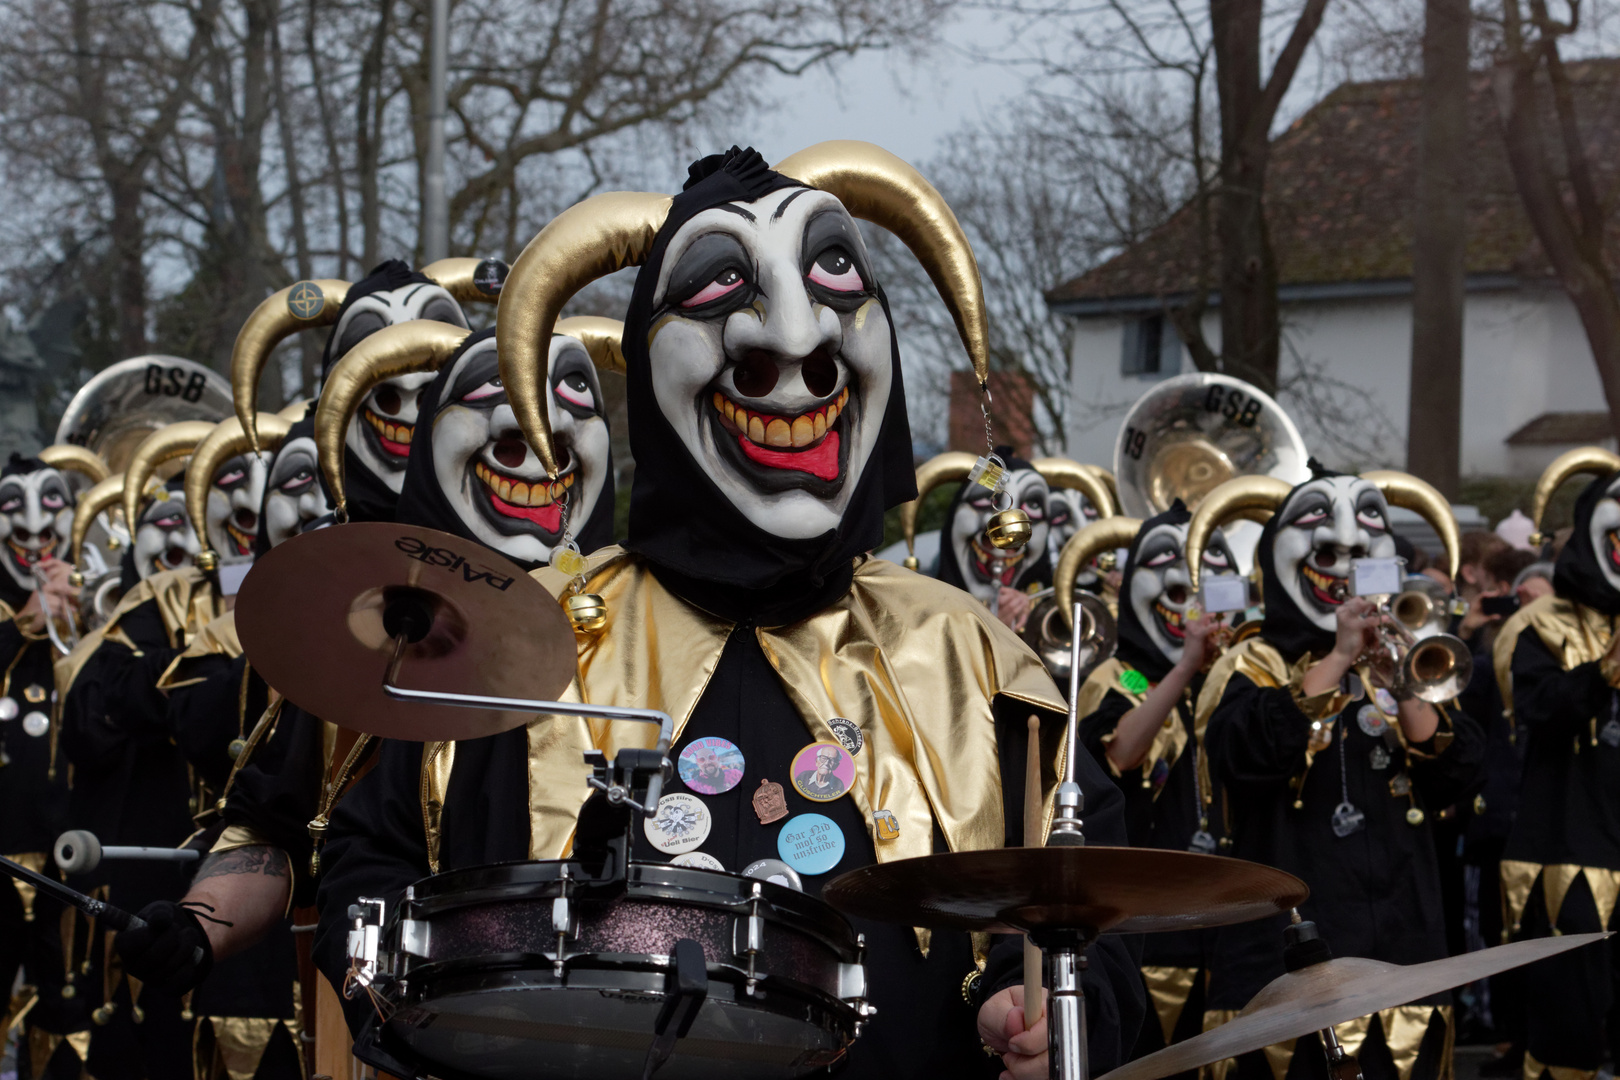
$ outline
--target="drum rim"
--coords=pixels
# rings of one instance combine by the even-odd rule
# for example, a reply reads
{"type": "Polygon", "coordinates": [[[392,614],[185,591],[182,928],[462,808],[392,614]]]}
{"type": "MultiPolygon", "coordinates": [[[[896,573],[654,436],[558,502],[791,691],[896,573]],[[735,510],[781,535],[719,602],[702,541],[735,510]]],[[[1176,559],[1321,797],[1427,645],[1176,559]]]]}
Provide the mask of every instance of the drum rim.
{"type": "MultiPolygon", "coordinates": [[[[729,872],[667,864],[631,862],[625,896],[632,900],[654,900],[733,911],[740,915],[751,912],[754,886],[758,886],[759,915],[799,931],[822,943],[846,963],[862,960],[863,938],[845,916],[823,900],[786,886],[729,872]],[[732,887],[726,893],[714,887],[723,881],[732,887]]],[[[458,868],[425,878],[414,883],[402,908],[414,918],[427,919],[466,907],[527,900],[539,902],[553,898],[525,896],[518,891],[557,882],[557,870],[566,865],[574,881],[584,876],[580,864],[567,860],[532,860],[458,868]]],[[[589,894],[582,888],[578,896],[583,903],[589,894]]]]}

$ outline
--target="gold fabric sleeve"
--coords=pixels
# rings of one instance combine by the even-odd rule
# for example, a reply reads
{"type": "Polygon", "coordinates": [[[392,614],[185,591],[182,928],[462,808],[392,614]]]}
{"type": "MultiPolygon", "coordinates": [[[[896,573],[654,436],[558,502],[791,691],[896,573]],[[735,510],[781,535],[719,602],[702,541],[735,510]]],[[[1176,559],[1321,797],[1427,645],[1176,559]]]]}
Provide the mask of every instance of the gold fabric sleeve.
{"type": "Polygon", "coordinates": [[[451,772],[454,764],[455,742],[429,742],[424,745],[420,780],[424,830],[430,872],[437,874],[440,868],[440,851],[442,836],[442,815],[451,772]]]}
{"type": "Polygon", "coordinates": [[[1513,714],[1512,658],[1520,637],[1526,629],[1533,630],[1566,672],[1584,663],[1600,660],[1606,652],[1613,635],[1611,620],[1593,609],[1549,594],[1520,609],[1504,623],[1493,646],[1493,664],[1506,715],[1511,719],[1513,714]]]}
{"type": "Polygon", "coordinates": [[[1195,719],[1195,733],[1201,742],[1210,717],[1218,706],[1233,674],[1241,674],[1260,687],[1273,688],[1289,685],[1290,669],[1278,651],[1261,637],[1255,636],[1237,643],[1223,653],[1211,668],[1198,698],[1195,719]]]}
{"type": "Polygon", "coordinates": [[[243,654],[243,650],[236,633],[233,609],[204,625],[193,637],[186,649],[174,659],[157,682],[157,688],[164,692],[202,682],[202,677],[186,677],[184,671],[192,660],[217,655],[232,661],[243,654]]]}
{"type": "Polygon", "coordinates": [[[225,828],[215,843],[209,850],[209,854],[217,854],[252,846],[277,847],[272,841],[248,825],[230,825],[225,828]]]}

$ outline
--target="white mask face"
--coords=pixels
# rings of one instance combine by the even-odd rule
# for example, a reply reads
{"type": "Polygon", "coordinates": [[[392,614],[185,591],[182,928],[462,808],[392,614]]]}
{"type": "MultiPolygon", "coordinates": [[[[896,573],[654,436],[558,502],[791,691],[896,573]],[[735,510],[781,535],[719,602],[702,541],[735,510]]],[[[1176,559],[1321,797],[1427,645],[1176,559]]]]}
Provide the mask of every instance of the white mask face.
{"type": "Polygon", "coordinates": [[[1336,611],[1348,596],[1350,564],[1355,557],[1395,557],[1396,549],[1388,518],[1388,508],[1381,490],[1372,482],[1352,475],[1314,479],[1294,491],[1279,513],[1273,546],[1273,565],[1282,586],[1299,610],[1325,632],[1336,631],[1336,611]]]}
{"type": "Polygon", "coordinates": [[[150,504],[140,517],[133,545],[133,556],[137,572],[143,580],[156,573],[191,565],[200,549],[198,539],[186,515],[182,498],[178,494],[165,491],[150,504]]]}
{"type": "Polygon", "coordinates": [[[446,400],[433,419],[433,465],[437,482],[458,517],[481,542],[520,561],[546,563],[563,532],[565,502],[575,534],[586,525],[602,495],[609,467],[610,444],[601,389],[596,370],[583,344],[573,337],[554,335],[548,352],[549,418],[562,474],[552,481],[522,434],[500,379],[495,339],[482,340],[459,357],[446,383],[446,400]]]}
{"type": "Polygon", "coordinates": [[[33,567],[46,555],[64,556],[71,537],[74,501],[66,480],[58,470],[47,467],[32,472],[15,474],[0,479],[0,537],[5,543],[5,568],[15,584],[31,592],[36,586],[33,567]]]}
{"type": "MultiPolygon", "coordinates": [[[[401,490],[417,413],[419,393],[434,379],[432,372],[400,376],[380,383],[368,391],[346,433],[346,446],[355,452],[365,466],[384,481],[396,495],[401,490]]],[[[331,356],[334,363],[365,338],[383,328],[415,319],[435,320],[464,328],[468,325],[463,311],[447,291],[435,284],[415,283],[396,289],[371,293],[354,301],[334,329],[331,356]]]]}
{"type": "Polygon", "coordinates": [[[217,472],[208,496],[206,528],[210,547],[217,553],[221,566],[251,562],[254,557],[259,521],[259,511],[263,504],[268,470],[266,456],[247,453],[228,460],[217,472]]]}
{"type": "MultiPolygon", "coordinates": [[[[1060,557],[1063,546],[1082,528],[1098,520],[1098,511],[1084,494],[1075,489],[1051,488],[1048,503],[1048,519],[1049,531],[1048,548],[1051,564],[1055,567],[1060,557]]],[[[1097,583],[1099,575],[1093,562],[1082,567],[1076,577],[1076,586],[1089,589],[1097,583]]]]}
{"type": "Polygon", "coordinates": [[[877,442],[892,383],[891,334],[859,232],[839,200],[824,192],[789,187],[747,204],[729,204],[701,212],[681,227],[668,246],[655,293],[649,345],[653,389],[660,408],[693,459],[745,517],[767,533],[790,540],[816,537],[838,526],[877,442]]]}
{"type": "MultiPolygon", "coordinates": [[[[1173,663],[1179,662],[1184,652],[1186,617],[1194,599],[1185,554],[1187,524],[1160,524],[1146,534],[1138,545],[1131,578],[1127,585],[1129,601],[1137,620],[1145,629],[1161,653],[1173,663]]],[[[1215,530],[1203,554],[1201,576],[1236,573],[1236,563],[1221,531],[1215,530]]]]}
{"type": "Polygon", "coordinates": [[[1017,551],[1003,551],[992,544],[986,531],[991,517],[997,512],[989,490],[975,484],[962,498],[950,523],[949,541],[969,592],[984,603],[991,603],[1001,587],[1017,587],[1025,571],[1037,561],[1048,544],[1048,505],[1051,492],[1044,478],[1033,469],[1025,468],[1007,473],[1006,488],[1015,505],[1030,515],[1032,530],[1029,542],[1017,551]]]}
{"type": "Polygon", "coordinates": [[[318,478],[318,460],[314,438],[304,436],[283,443],[270,468],[264,505],[267,539],[272,548],[300,533],[312,522],[330,513],[333,509],[318,478]]]}
{"type": "Polygon", "coordinates": [[[1611,588],[1620,591],[1620,478],[1616,478],[1609,486],[1594,508],[1590,522],[1590,540],[1598,565],[1611,588]]]}

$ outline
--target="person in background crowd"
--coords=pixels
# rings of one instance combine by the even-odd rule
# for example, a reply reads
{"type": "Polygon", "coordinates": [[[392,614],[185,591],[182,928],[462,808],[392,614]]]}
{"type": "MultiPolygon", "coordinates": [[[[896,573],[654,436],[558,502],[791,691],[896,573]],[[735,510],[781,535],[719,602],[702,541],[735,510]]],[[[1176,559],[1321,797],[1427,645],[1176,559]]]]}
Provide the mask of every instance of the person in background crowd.
{"type": "Polygon", "coordinates": [[[1551,595],[1554,591],[1553,578],[1554,564],[1551,560],[1527,563],[1512,580],[1512,590],[1522,607],[1543,596],[1551,595]]]}

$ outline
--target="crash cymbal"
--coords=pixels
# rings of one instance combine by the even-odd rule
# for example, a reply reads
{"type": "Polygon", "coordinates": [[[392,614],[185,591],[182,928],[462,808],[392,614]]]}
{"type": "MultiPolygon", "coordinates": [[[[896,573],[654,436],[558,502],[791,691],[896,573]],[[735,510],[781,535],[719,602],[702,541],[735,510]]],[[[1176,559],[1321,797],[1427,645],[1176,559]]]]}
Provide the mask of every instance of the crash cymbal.
{"type": "Polygon", "coordinates": [[[1425,998],[1462,985],[1604,939],[1608,932],[1531,939],[1421,964],[1403,966],[1362,958],[1337,958],[1280,976],[1262,989],[1236,1018],[1222,1026],[1129,1063],[1107,1074],[1101,1080],[1155,1080],[1279,1043],[1285,1043],[1324,1028],[1425,998]]]}
{"type": "Polygon", "coordinates": [[[332,723],[375,735],[416,741],[469,739],[495,734],[525,724],[534,714],[396,701],[384,695],[383,680],[395,646],[384,628],[384,607],[404,601],[431,613],[431,629],[405,652],[397,684],[413,689],[552,700],[566,688],[576,671],[576,641],[561,606],[544,587],[502,556],[477,543],[434,530],[398,524],[351,523],[306,533],[284,542],[256,560],[239,590],[235,609],[236,629],[249,661],[269,685],[301,708],[332,723]]]}
{"type": "Polygon", "coordinates": [[[839,877],[823,889],[822,898],[849,915],[905,925],[975,931],[1038,933],[1048,929],[1077,929],[1092,933],[1132,933],[1218,926],[1277,914],[1301,903],[1310,891],[1300,879],[1278,870],[1237,859],[1157,849],[1088,846],[1000,849],[947,853],[868,866],[839,877]]]}

